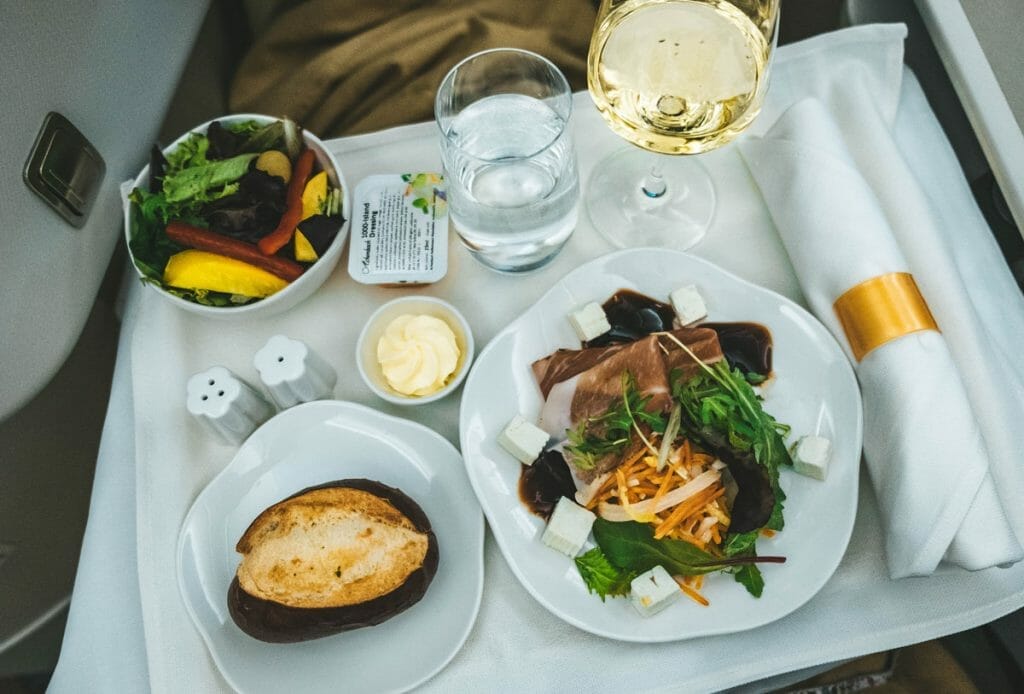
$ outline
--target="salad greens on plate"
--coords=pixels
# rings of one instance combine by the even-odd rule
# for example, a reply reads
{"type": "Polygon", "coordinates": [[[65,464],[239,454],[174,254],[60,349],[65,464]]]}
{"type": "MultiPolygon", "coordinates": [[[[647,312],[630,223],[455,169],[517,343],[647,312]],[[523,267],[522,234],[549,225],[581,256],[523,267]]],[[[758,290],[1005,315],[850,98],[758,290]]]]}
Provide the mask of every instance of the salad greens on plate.
{"type": "MultiPolygon", "coordinates": [[[[762,531],[782,531],[784,494],[778,482],[780,467],[793,464],[783,440],[790,427],[775,421],[761,406],[761,399],[750,385],[764,380],[758,373],[743,373],[723,360],[702,367],[701,373],[687,379],[677,372],[672,373],[672,394],[682,413],[678,430],[665,420],[674,417],[643,411],[644,400],[636,392],[629,375],[624,375],[623,402],[610,408],[605,418],[617,421],[616,438],[622,448],[638,420],[626,415],[636,410],[643,413],[643,423],[653,432],[690,439],[722,460],[739,488],[730,506],[730,530],[716,547],[706,550],[686,541],[666,536],[656,537],[656,526],[650,522],[594,520],[593,533],[596,547],[574,559],[587,588],[601,597],[629,595],[631,579],[659,564],[674,575],[692,577],[716,571],[727,571],[755,597],[761,596],[765,582],[756,563],[782,561],[776,557],[758,557],[755,544],[762,531]]],[[[583,441],[583,446],[594,445],[605,451],[608,442],[583,441]]],[[[583,433],[570,431],[570,441],[581,441],[583,433]]]]}

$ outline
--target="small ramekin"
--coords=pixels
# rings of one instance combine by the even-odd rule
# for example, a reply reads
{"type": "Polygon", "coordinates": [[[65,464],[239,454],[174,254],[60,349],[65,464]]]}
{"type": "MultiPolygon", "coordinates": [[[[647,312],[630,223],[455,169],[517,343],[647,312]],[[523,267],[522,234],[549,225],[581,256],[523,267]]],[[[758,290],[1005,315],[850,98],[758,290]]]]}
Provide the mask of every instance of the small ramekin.
{"type": "Polygon", "coordinates": [[[445,397],[459,387],[468,372],[475,354],[474,342],[470,326],[462,314],[448,302],[431,296],[411,295],[394,299],[380,306],[370,317],[358,337],[356,349],[356,360],[360,375],[368,387],[381,398],[396,405],[419,405],[433,402],[445,397]],[[460,353],[456,369],[443,388],[436,392],[421,396],[403,395],[389,386],[377,360],[377,345],[387,326],[392,320],[402,314],[427,315],[441,319],[453,330],[460,353]]]}

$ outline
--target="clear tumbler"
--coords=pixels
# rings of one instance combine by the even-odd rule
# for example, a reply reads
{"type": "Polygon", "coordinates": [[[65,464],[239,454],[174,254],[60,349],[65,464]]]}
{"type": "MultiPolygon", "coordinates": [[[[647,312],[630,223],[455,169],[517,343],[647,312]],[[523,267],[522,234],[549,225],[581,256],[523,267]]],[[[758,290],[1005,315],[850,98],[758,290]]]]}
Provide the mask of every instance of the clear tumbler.
{"type": "Polygon", "coordinates": [[[579,176],[570,128],[572,96],[568,81],[558,68],[546,58],[525,50],[503,48],[479,52],[458,63],[443,79],[435,100],[435,117],[441,132],[441,152],[448,189],[450,219],[462,243],[484,264],[501,272],[523,272],[543,266],[561,250],[577,225],[579,202],[579,176]]]}

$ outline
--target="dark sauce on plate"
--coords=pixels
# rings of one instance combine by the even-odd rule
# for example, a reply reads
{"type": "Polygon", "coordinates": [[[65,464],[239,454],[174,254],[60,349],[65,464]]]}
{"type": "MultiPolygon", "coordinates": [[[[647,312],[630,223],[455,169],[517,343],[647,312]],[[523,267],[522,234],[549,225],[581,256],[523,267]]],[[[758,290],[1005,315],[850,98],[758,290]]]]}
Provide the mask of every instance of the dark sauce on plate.
{"type": "Polygon", "coordinates": [[[770,330],[765,325],[749,322],[703,323],[699,326],[712,329],[717,333],[722,351],[729,364],[744,373],[752,373],[766,377],[770,376],[772,369],[772,338],[770,330]]]}
{"type": "Polygon", "coordinates": [[[524,504],[535,514],[546,519],[550,516],[559,499],[563,496],[574,498],[576,488],[570,470],[559,450],[546,450],[531,466],[523,465],[519,481],[519,495],[524,504]]]}
{"type": "MultiPolygon", "coordinates": [[[[652,333],[672,330],[675,326],[675,313],[671,305],[632,290],[620,289],[602,305],[611,326],[611,330],[585,343],[583,347],[597,347],[634,341],[652,333]]],[[[716,331],[724,355],[729,364],[745,373],[752,373],[767,377],[772,373],[772,337],[767,327],[754,322],[709,322],[698,325],[716,331]]]]}
{"type": "Polygon", "coordinates": [[[660,332],[672,329],[675,313],[671,305],[631,290],[620,289],[602,305],[611,326],[610,331],[585,343],[584,347],[604,346],[610,344],[634,341],[654,332],[660,332]]]}

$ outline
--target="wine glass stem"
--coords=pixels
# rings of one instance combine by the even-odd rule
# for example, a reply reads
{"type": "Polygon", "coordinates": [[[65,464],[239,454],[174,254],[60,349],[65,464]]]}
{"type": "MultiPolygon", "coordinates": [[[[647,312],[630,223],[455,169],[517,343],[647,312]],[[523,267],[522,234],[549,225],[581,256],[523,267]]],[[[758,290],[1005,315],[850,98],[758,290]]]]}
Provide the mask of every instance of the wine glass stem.
{"type": "Polygon", "coordinates": [[[667,192],[667,186],[662,174],[662,167],[660,161],[656,160],[651,166],[650,170],[643,180],[641,188],[643,193],[646,197],[654,199],[662,197],[667,192]]]}

